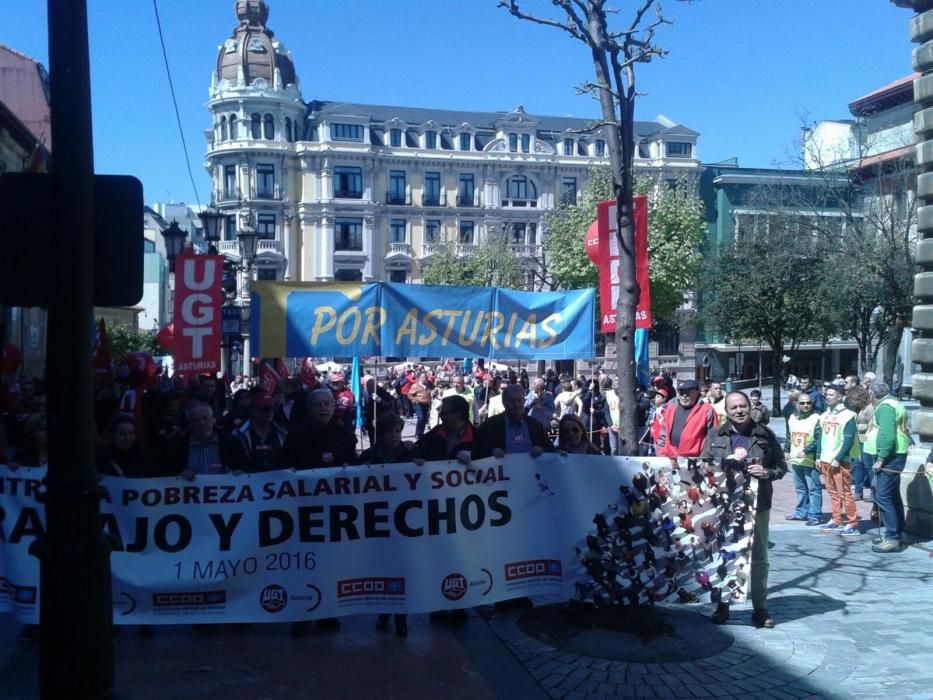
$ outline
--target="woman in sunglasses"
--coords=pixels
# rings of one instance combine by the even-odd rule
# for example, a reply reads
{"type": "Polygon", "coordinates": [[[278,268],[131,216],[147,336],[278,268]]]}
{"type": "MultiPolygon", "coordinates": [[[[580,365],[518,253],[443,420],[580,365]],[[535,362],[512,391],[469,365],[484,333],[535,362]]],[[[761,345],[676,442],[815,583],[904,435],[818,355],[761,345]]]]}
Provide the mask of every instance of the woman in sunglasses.
{"type": "Polygon", "coordinates": [[[586,433],[583,421],[576,415],[568,414],[561,418],[558,431],[557,448],[561,453],[590,454],[603,454],[590,439],[586,433]]]}

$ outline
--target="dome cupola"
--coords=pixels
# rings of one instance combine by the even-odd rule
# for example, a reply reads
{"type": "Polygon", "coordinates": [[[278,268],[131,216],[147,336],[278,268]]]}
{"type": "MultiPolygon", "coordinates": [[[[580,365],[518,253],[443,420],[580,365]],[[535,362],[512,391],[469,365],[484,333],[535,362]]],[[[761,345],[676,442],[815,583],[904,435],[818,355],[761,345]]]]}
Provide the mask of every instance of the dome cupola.
{"type": "Polygon", "coordinates": [[[217,79],[235,85],[246,85],[265,84],[280,89],[296,83],[296,75],[294,65],[287,51],[274,36],[273,32],[266,27],[269,11],[266,0],[235,0],[235,11],[238,22],[231,36],[219,48],[216,70],[217,79]]]}

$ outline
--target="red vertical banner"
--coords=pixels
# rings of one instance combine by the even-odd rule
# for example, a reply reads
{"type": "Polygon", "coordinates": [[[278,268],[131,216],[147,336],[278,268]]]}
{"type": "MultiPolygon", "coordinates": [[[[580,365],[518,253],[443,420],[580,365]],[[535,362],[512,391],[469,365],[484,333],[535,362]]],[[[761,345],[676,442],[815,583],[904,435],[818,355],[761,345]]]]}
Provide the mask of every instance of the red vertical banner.
{"type": "Polygon", "coordinates": [[[178,256],[175,264],[174,333],[173,352],[175,372],[182,375],[219,372],[221,363],[222,255],[196,255],[192,253],[185,253],[178,256]]]}
{"type": "MultiPolygon", "coordinates": [[[[616,201],[610,200],[598,203],[597,208],[598,255],[595,261],[599,271],[601,330],[605,333],[615,332],[617,305],[620,285],[618,239],[616,233],[616,201]]],[[[640,292],[635,321],[636,328],[651,329],[650,296],[647,242],[647,197],[643,195],[633,197],[634,233],[636,279],[640,292]]],[[[593,248],[591,235],[588,231],[586,239],[588,255],[593,248]]]]}

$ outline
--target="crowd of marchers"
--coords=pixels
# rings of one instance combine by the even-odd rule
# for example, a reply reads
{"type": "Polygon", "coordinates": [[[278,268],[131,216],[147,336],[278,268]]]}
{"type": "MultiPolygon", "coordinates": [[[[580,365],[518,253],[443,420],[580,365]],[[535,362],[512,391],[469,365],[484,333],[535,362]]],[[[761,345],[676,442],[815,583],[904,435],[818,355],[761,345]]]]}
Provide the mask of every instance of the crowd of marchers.
{"type": "MultiPolygon", "coordinates": [[[[321,373],[306,365],[296,374],[264,372],[259,379],[224,381],[208,375],[183,379],[162,377],[150,360],[132,365],[96,386],[95,415],[99,431],[98,472],[117,477],[175,476],[194,480],[200,474],[251,473],[286,468],[299,470],[345,465],[480,459],[514,453],[615,454],[619,447],[618,418],[620,401],[612,378],[598,369],[592,377],[561,375],[552,370],[532,380],[525,370],[487,370],[481,361],[474,367],[403,365],[361,378],[358,397],[350,390],[346,369],[321,373]],[[402,440],[406,420],[414,422],[415,441],[402,440]]],[[[792,472],[798,507],[788,518],[844,538],[859,533],[855,501],[870,495],[885,532],[873,543],[875,552],[898,552],[905,520],[898,486],[909,443],[905,409],[884,384],[868,374],[818,386],[803,376],[792,390],[782,418],[787,422],[787,442],[781,446],[767,425],[772,419],[758,392],[732,392],[720,384],[680,381],[660,372],[634,398],[640,441],[637,452],[670,458],[673,472],[682,466],[720,469],[740,484],[756,482],[749,596],[753,603],[755,625],[769,627],[774,624],[767,611],[767,533],[773,481],[792,472]],[[822,522],[822,492],[825,487],[831,506],[831,520],[822,522]]],[[[48,448],[42,382],[21,379],[3,383],[0,454],[11,467],[47,464],[48,448]]],[[[728,605],[719,605],[713,620],[723,623],[728,617],[728,605]]],[[[395,621],[397,634],[408,633],[403,616],[395,621]]],[[[296,623],[292,632],[302,635],[308,623],[296,623]]]]}

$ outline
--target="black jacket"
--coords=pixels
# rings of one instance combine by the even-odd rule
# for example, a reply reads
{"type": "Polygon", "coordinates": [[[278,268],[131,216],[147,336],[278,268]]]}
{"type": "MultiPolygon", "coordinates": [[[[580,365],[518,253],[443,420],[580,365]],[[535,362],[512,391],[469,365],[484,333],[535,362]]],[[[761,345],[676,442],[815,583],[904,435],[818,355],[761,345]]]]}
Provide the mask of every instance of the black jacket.
{"type": "MultiPolygon", "coordinates": [[[[769,470],[768,478],[759,479],[757,503],[757,511],[770,510],[773,494],[772,481],[782,478],[788,472],[783,450],[772,431],[766,427],[753,423],[749,441],[747,464],[757,459],[762,466],[769,470]]],[[[708,460],[720,465],[724,459],[733,453],[731,445],[731,423],[727,421],[722,425],[716,426],[708,434],[700,456],[700,460],[708,460]]]]}
{"type": "MultiPolygon", "coordinates": [[[[506,423],[507,417],[504,412],[488,419],[480,425],[476,432],[472,455],[473,459],[479,459],[491,456],[494,448],[505,450],[506,432],[506,423]]],[[[549,441],[544,427],[538,420],[526,415],[524,419],[527,423],[532,446],[538,446],[548,452],[553,451],[553,444],[549,441]]]]}
{"type": "MultiPolygon", "coordinates": [[[[165,457],[154,467],[153,476],[177,476],[188,467],[188,455],[190,440],[190,432],[186,431],[168,444],[165,457]]],[[[219,441],[220,463],[232,471],[239,471],[243,470],[242,453],[238,440],[230,435],[219,430],[215,429],[215,433],[219,441]]]]}
{"type": "Polygon", "coordinates": [[[356,452],[356,437],[337,422],[332,420],[328,426],[321,428],[315,426],[306,420],[305,424],[290,428],[283,447],[280,462],[282,468],[306,469],[355,464],[357,459],[356,452]],[[325,462],[325,454],[331,458],[325,462]]]}

